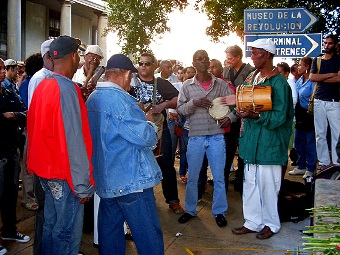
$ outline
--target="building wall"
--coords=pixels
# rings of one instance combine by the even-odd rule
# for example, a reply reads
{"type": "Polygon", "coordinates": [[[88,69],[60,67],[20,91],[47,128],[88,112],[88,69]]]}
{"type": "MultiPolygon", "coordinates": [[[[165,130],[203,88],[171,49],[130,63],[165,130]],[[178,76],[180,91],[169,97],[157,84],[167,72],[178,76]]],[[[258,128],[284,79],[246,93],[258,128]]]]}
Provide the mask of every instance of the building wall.
{"type": "MultiPolygon", "coordinates": [[[[26,59],[30,55],[40,51],[40,46],[42,42],[48,39],[49,19],[49,7],[45,5],[34,3],[26,0],[25,14],[24,28],[21,30],[24,31],[24,48],[22,51],[22,60],[26,59]]],[[[71,24],[72,28],[71,30],[72,36],[80,39],[85,45],[97,43],[93,39],[93,33],[96,34],[97,25],[97,21],[98,17],[93,12],[89,12],[89,17],[83,17],[73,14],[72,15],[71,24]]]]}
{"type": "Polygon", "coordinates": [[[80,39],[84,44],[89,45],[87,44],[92,44],[92,23],[90,19],[83,18],[75,15],[72,15],[72,36],[80,39]]]}
{"type": "Polygon", "coordinates": [[[25,55],[23,60],[33,53],[40,52],[40,46],[42,42],[48,39],[46,35],[48,14],[46,6],[34,3],[27,1],[26,6],[25,37],[26,35],[25,42],[26,42],[25,55]]]}

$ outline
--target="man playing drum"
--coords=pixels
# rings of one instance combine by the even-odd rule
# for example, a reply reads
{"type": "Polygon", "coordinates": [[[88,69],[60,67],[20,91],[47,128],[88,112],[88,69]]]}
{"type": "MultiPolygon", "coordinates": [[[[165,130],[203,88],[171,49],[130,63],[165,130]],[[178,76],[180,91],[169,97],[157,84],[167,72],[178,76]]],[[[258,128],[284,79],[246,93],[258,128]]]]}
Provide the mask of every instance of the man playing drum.
{"type": "Polygon", "coordinates": [[[216,77],[208,72],[210,62],[207,52],[203,50],[197,50],[193,56],[193,66],[196,68],[197,72],[193,79],[185,81],[179,94],[177,111],[181,114],[186,115],[189,119],[190,126],[189,135],[189,139],[187,151],[188,169],[188,182],[187,180],[185,203],[186,211],[178,220],[179,223],[186,223],[197,215],[197,210],[196,206],[198,200],[197,185],[204,155],[206,153],[210,165],[214,180],[214,192],[213,197],[212,212],[218,226],[224,228],[227,224],[225,216],[228,206],[225,188],[224,170],[226,155],[226,145],[224,139],[224,128],[228,127],[237,118],[235,114],[231,112],[218,122],[210,116],[209,112],[212,102],[215,98],[227,96],[233,94],[233,92],[224,80],[216,77]]]}
{"type": "Polygon", "coordinates": [[[239,140],[239,154],[244,159],[245,165],[243,188],[243,211],[245,222],[243,226],[232,230],[234,234],[240,235],[255,232],[259,233],[255,236],[259,239],[265,239],[269,238],[280,230],[280,221],[277,208],[278,197],[278,193],[280,189],[282,173],[282,166],[286,165],[288,158],[288,145],[292,130],[292,123],[294,114],[291,90],[286,80],[277,70],[273,65],[273,58],[276,52],[276,48],[273,42],[269,39],[259,39],[248,44],[252,49],[252,57],[256,70],[246,80],[244,84],[247,85],[272,86],[272,110],[259,113],[247,108],[236,109],[237,115],[243,119],[244,123],[239,140]]]}

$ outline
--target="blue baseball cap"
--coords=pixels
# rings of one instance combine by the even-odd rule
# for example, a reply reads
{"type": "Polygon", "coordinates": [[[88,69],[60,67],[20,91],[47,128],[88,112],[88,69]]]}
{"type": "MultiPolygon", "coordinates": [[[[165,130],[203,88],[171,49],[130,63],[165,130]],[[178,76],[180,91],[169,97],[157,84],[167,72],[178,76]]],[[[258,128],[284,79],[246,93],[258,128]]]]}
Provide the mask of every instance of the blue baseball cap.
{"type": "Polygon", "coordinates": [[[60,36],[52,41],[50,45],[50,55],[53,59],[60,58],[74,52],[78,49],[85,51],[85,49],[79,45],[81,45],[81,43],[80,39],[71,37],[66,35],[62,35],[64,36],[60,36]]]}
{"type": "Polygon", "coordinates": [[[110,69],[111,68],[116,68],[125,70],[129,70],[135,73],[139,72],[138,71],[134,66],[132,62],[128,57],[123,54],[116,54],[112,56],[111,56],[109,60],[108,59],[106,68],[110,69]]]}

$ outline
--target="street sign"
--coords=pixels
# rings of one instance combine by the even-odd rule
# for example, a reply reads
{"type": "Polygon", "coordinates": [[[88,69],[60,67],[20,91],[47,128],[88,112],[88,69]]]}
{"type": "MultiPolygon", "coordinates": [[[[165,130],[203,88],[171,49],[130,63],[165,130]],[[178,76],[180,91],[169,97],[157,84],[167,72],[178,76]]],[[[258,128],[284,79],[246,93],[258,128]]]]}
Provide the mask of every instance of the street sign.
{"type": "Polygon", "coordinates": [[[269,38],[273,40],[273,41],[276,46],[276,52],[275,57],[300,58],[306,56],[313,57],[317,57],[321,53],[322,35],[321,33],[313,33],[311,34],[292,34],[270,35],[245,35],[245,47],[246,57],[251,57],[251,47],[248,47],[248,43],[256,40],[257,39],[269,38]]]}
{"type": "Polygon", "coordinates": [[[264,33],[302,33],[314,24],[318,19],[316,16],[304,8],[285,8],[281,9],[244,9],[244,34],[253,33],[257,34],[264,33]]]}

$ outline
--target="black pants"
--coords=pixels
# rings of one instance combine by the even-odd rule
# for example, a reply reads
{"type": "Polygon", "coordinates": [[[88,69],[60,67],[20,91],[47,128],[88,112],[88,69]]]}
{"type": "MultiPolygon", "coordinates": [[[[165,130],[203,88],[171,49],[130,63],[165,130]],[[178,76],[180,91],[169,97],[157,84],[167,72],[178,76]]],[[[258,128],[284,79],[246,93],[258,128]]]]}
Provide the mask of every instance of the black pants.
{"type": "Polygon", "coordinates": [[[162,135],[162,155],[159,161],[159,165],[161,169],[163,177],[162,184],[163,194],[167,203],[179,202],[178,194],[177,183],[176,171],[174,167],[174,162],[172,156],[172,143],[170,133],[168,127],[164,125],[162,135]]]}
{"type": "MultiPolygon", "coordinates": [[[[229,177],[231,165],[232,165],[235,154],[238,144],[238,140],[240,133],[241,121],[242,120],[238,119],[237,122],[232,123],[230,127],[230,132],[226,133],[224,135],[226,143],[226,162],[225,168],[224,170],[225,174],[226,192],[228,189],[229,177]]],[[[242,160],[239,156],[238,159],[238,169],[236,172],[236,177],[234,183],[234,188],[236,191],[240,191],[242,194],[243,187],[244,165],[243,158],[242,160]]]]}
{"type": "Polygon", "coordinates": [[[17,148],[10,148],[12,149],[1,150],[0,153],[1,166],[0,169],[0,186],[2,186],[2,191],[0,197],[0,207],[3,227],[2,228],[2,237],[11,237],[16,235],[17,228],[16,227],[16,211],[18,192],[18,188],[20,168],[19,161],[19,156],[17,148]]]}
{"type": "Polygon", "coordinates": [[[43,233],[44,215],[44,211],[45,193],[40,183],[40,181],[39,177],[35,175],[34,178],[34,190],[38,205],[38,209],[36,213],[35,224],[35,234],[34,239],[33,254],[36,255],[41,255],[42,253],[42,237],[43,233]]]}

